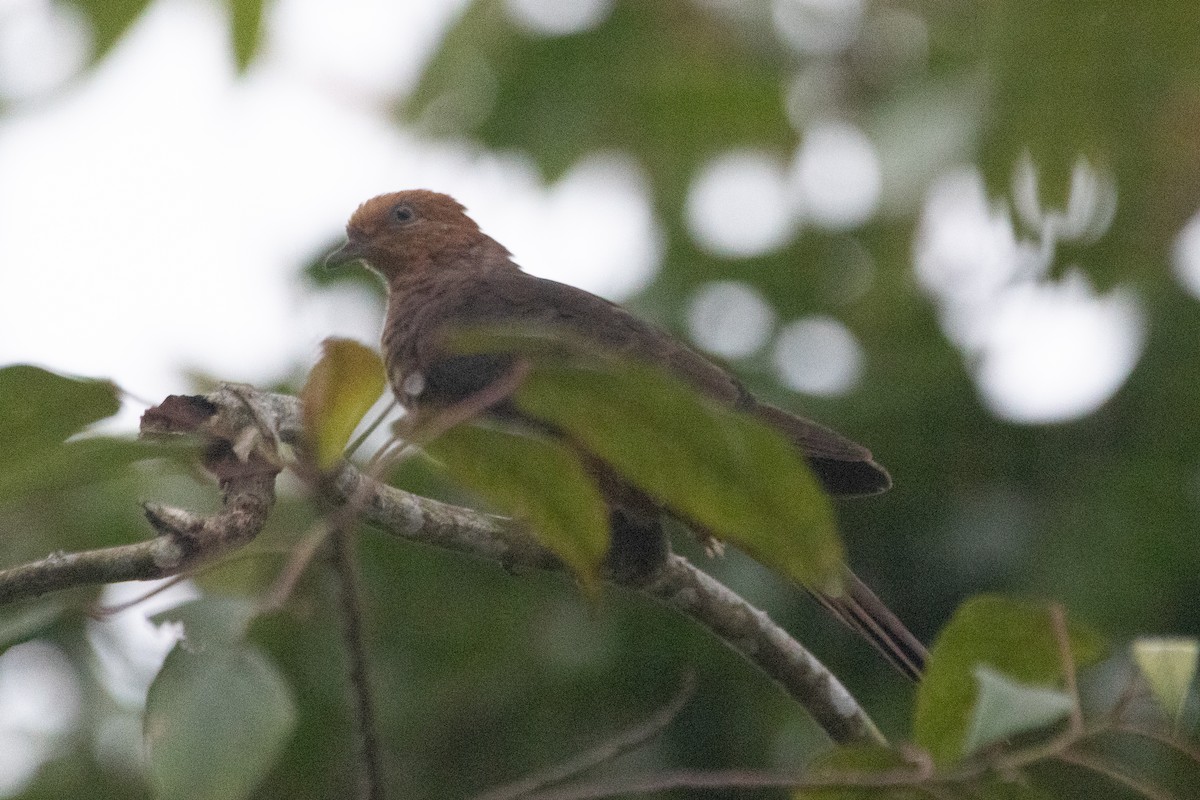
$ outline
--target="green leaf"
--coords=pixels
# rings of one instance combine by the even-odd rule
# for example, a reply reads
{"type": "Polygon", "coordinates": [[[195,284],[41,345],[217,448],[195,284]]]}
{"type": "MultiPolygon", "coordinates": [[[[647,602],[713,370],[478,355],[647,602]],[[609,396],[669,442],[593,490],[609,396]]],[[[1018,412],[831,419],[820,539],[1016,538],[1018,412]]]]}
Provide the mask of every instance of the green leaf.
{"type": "Polygon", "coordinates": [[[245,645],[207,647],[195,653],[181,642],[171,651],[148,691],[143,733],[148,752],[150,773],[161,797],[177,800],[239,800],[250,796],[279,755],[295,724],[295,703],[290,689],[274,665],[255,648],[245,645]]]}
{"type": "Polygon", "coordinates": [[[534,535],[573,570],[589,594],[598,589],[598,573],[609,544],[609,526],[607,510],[601,495],[575,454],[563,445],[543,439],[474,426],[457,426],[424,447],[426,452],[443,463],[453,478],[474,491],[503,511],[528,522],[534,535]]]}
{"type": "Polygon", "coordinates": [[[13,608],[7,608],[0,612],[0,655],[10,647],[37,637],[60,619],[71,604],[67,601],[58,597],[50,597],[41,599],[13,608]]]}
{"type": "MultiPolygon", "coordinates": [[[[982,594],[963,603],[932,648],[926,674],[918,689],[914,727],[914,740],[932,754],[938,764],[953,763],[968,753],[968,739],[980,692],[975,670],[982,664],[1020,683],[1036,685],[1055,685],[1063,678],[1059,646],[1055,634],[1049,605],[982,594]]],[[[1077,666],[1095,661],[1101,652],[1100,638],[1087,629],[1069,622],[1068,635],[1073,659],[1077,666]]]]}
{"type": "Polygon", "coordinates": [[[194,455],[194,443],[145,441],[116,437],[94,437],[82,439],[39,451],[19,465],[19,469],[0,470],[0,508],[28,500],[30,496],[62,491],[115,478],[121,474],[131,465],[140,461],[158,458],[171,458],[194,455]]]}
{"type": "Polygon", "coordinates": [[[375,351],[355,341],[330,337],[323,342],[323,355],[310,373],[301,393],[304,427],[318,465],[322,469],[327,469],[339,459],[354,429],[380,396],[387,382],[383,363],[375,351]]]}
{"type": "Polygon", "coordinates": [[[73,0],[75,6],[84,13],[91,25],[93,36],[93,62],[98,61],[105,56],[149,4],[149,0],[73,0]]]}
{"type": "Polygon", "coordinates": [[[544,330],[482,327],[457,331],[450,339],[450,346],[460,353],[520,353],[532,368],[514,395],[515,402],[532,416],[564,432],[614,468],[621,476],[666,505],[682,519],[739,547],[764,564],[809,587],[834,595],[840,594],[843,554],[830,502],[796,448],[768,425],[708,400],[684,382],[654,367],[619,358],[583,341],[544,330]]]}
{"type": "Polygon", "coordinates": [[[242,639],[257,612],[255,604],[243,598],[212,595],[198,598],[149,617],[154,623],[181,622],[184,629],[184,639],[189,650],[196,652],[208,647],[232,644],[242,639]]]}
{"type": "Polygon", "coordinates": [[[15,365],[0,368],[0,466],[33,457],[41,451],[58,444],[92,424],[115,414],[120,406],[118,387],[107,381],[66,377],[30,365],[15,365]]]}
{"type": "Polygon", "coordinates": [[[979,693],[964,745],[964,753],[971,754],[983,747],[1011,736],[1047,726],[1065,717],[1073,706],[1073,699],[1065,692],[1042,686],[1033,686],[1015,681],[983,664],[975,669],[979,693]]]}
{"type": "Polygon", "coordinates": [[[519,406],[567,433],[616,469],[624,477],[671,508],[677,514],[741,548],[762,563],[811,588],[838,594],[843,556],[830,503],[796,449],[763,423],[707,401],[684,383],[649,366],[594,357],[582,365],[546,359],[536,364],[515,397],[519,406]]]}
{"type": "Polygon", "coordinates": [[[264,4],[263,0],[229,0],[230,26],[230,38],[238,73],[244,73],[256,54],[261,40],[261,33],[264,4]]]}
{"type": "Polygon", "coordinates": [[[1177,723],[1182,715],[1189,690],[1197,672],[1197,660],[1200,653],[1200,641],[1190,637],[1146,637],[1137,639],[1132,645],[1132,651],[1135,662],[1149,684],[1153,694],[1165,712],[1177,723]]]}

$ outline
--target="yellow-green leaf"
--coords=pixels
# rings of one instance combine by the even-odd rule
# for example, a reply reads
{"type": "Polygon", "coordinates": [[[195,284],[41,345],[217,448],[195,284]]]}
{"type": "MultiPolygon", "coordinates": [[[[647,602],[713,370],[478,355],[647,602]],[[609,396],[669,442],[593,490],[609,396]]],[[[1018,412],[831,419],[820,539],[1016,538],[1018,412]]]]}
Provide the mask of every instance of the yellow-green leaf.
{"type": "Polygon", "coordinates": [[[1200,653],[1200,641],[1190,637],[1145,637],[1135,641],[1132,646],[1133,657],[1139,669],[1146,679],[1156,699],[1167,714],[1177,723],[1181,715],[1197,670],[1197,660],[1200,653]]]}
{"type": "Polygon", "coordinates": [[[90,24],[93,37],[93,46],[92,59],[96,62],[108,53],[150,4],[150,0],[73,0],[73,4],[82,12],[90,24]]]}
{"type": "Polygon", "coordinates": [[[230,17],[230,37],[236,66],[239,73],[245,72],[256,53],[260,44],[264,6],[263,0],[228,0],[230,17]]]}
{"type": "Polygon", "coordinates": [[[301,394],[305,432],[317,463],[321,469],[327,469],[339,459],[357,425],[378,399],[386,384],[386,376],[382,361],[375,351],[353,340],[331,338],[323,342],[323,355],[310,373],[301,394]]]}
{"type": "Polygon", "coordinates": [[[590,594],[597,590],[599,569],[608,547],[609,527],[606,507],[600,493],[576,456],[565,446],[548,440],[486,428],[462,425],[450,430],[425,447],[428,453],[443,463],[451,475],[502,511],[527,522],[535,536],[570,567],[590,594]]]}

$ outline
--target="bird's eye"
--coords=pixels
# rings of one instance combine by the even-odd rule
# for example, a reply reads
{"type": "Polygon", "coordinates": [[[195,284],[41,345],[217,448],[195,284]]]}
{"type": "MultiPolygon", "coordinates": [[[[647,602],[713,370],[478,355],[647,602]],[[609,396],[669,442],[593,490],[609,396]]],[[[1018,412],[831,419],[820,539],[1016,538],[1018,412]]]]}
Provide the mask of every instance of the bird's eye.
{"type": "Polygon", "coordinates": [[[400,223],[406,223],[411,221],[415,218],[415,214],[411,207],[405,204],[401,204],[392,209],[392,215],[393,220],[400,223]]]}

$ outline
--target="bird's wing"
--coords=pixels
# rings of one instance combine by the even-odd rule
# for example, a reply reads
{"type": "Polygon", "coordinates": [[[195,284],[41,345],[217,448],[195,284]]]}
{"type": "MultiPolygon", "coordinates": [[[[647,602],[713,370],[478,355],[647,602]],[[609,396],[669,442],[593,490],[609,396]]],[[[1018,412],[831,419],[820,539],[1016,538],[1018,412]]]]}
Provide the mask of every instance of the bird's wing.
{"type": "Polygon", "coordinates": [[[640,319],[619,306],[582,289],[515,271],[490,274],[474,280],[468,291],[460,292],[453,307],[445,309],[444,321],[448,326],[460,322],[475,324],[514,324],[526,327],[560,331],[582,341],[594,344],[606,351],[659,366],[685,380],[700,392],[726,405],[738,406],[750,396],[733,376],[662,330],[640,319]]]}
{"type": "MultiPolygon", "coordinates": [[[[891,481],[866,448],[819,424],[758,401],[729,372],[654,325],[644,321],[615,304],[578,288],[513,270],[478,276],[449,295],[452,299],[437,311],[438,324],[450,329],[458,325],[514,324],[560,331],[614,353],[656,365],[686,381],[699,392],[728,407],[740,409],[781,431],[804,454],[828,490],[835,494],[869,494],[885,490],[891,481]]],[[[442,356],[430,357],[422,367],[428,388],[448,400],[477,391],[500,376],[512,362],[510,357],[492,355],[442,356]]]]}

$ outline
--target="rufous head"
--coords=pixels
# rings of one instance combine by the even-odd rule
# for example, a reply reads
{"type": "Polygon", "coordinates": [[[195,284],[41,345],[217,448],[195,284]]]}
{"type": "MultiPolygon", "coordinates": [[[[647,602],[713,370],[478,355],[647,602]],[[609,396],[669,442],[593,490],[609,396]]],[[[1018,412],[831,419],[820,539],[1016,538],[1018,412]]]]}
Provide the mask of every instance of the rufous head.
{"type": "Polygon", "coordinates": [[[477,224],[466,215],[464,207],[448,195],[421,189],[379,195],[361,204],[346,225],[347,243],[327,257],[326,265],[332,267],[360,260],[390,280],[397,275],[451,269],[484,269],[508,261],[509,252],[480,230],[477,224]]]}

